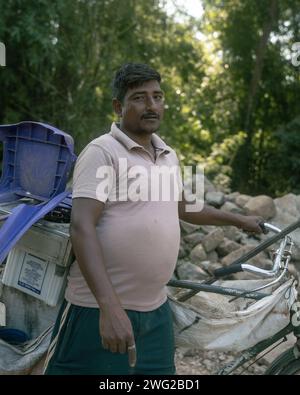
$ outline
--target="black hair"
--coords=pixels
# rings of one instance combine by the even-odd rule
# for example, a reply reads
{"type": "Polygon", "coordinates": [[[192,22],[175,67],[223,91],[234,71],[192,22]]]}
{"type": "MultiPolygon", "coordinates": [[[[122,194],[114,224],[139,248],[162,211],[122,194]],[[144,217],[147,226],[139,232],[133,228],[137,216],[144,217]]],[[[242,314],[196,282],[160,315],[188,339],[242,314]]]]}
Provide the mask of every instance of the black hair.
{"type": "Polygon", "coordinates": [[[123,65],[116,73],[114,79],[112,83],[113,97],[117,98],[122,103],[128,89],[136,87],[141,85],[145,82],[152,80],[157,80],[155,81],[161,82],[161,77],[159,73],[155,70],[145,64],[135,63],[128,63],[123,65]]]}

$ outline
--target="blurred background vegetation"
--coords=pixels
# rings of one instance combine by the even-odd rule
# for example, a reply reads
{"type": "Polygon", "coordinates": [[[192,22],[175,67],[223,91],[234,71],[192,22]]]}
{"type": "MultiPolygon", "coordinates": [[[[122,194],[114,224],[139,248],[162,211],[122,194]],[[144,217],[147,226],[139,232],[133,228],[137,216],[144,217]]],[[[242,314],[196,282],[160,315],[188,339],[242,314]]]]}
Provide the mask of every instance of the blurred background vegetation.
{"type": "Polygon", "coordinates": [[[203,164],[207,175],[221,188],[235,190],[252,195],[263,193],[276,196],[289,192],[300,193],[300,67],[292,66],[292,44],[300,41],[300,0],[194,0],[203,10],[201,17],[187,14],[176,0],[0,0],[0,41],[6,44],[6,66],[0,68],[0,124],[32,120],[50,123],[74,136],[77,153],[93,138],[106,132],[114,118],[111,105],[111,80],[116,69],[125,62],[145,62],[159,70],[163,78],[163,88],[166,92],[166,111],[160,134],[177,152],[183,164],[203,164]],[[176,13],[167,12],[171,1],[176,13]]]}

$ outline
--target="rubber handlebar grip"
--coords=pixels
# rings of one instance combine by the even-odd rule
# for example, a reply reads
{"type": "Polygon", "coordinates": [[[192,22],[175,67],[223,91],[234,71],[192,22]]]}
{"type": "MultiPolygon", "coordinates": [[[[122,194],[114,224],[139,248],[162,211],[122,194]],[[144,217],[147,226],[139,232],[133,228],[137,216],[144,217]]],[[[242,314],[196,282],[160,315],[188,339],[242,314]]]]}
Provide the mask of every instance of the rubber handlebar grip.
{"type": "Polygon", "coordinates": [[[221,277],[236,273],[243,271],[241,262],[238,264],[230,265],[230,266],[217,269],[214,272],[214,276],[217,277],[221,277]]]}

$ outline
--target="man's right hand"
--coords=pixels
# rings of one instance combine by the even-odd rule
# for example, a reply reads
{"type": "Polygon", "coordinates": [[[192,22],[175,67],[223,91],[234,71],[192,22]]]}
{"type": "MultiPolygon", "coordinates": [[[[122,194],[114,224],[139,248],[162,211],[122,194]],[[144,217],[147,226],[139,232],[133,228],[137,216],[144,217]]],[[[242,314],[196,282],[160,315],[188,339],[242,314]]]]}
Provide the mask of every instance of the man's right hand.
{"type": "Polygon", "coordinates": [[[122,353],[128,352],[129,362],[130,367],[134,367],[136,363],[136,354],[135,341],[132,326],[129,318],[126,312],[123,308],[119,307],[110,307],[108,308],[102,308],[100,314],[99,329],[103,347],[113,352],[117,352],[122,353]]]}

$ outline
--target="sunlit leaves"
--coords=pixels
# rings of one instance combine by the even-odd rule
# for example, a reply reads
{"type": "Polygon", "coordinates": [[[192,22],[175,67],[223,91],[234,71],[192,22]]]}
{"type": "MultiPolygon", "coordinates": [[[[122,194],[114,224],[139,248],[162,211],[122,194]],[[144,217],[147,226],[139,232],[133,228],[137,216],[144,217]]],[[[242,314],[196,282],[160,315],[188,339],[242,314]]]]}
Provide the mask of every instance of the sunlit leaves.
{"type": "Polygon", "coordinates": [[[125,62],[141,62],[150,64],[161,72],[163,88],[166,94],[165,117],[160,133],[167,143],[174,147],[184,164],[205,163],[208,174],[225,188],[232,187],[248,193],[281,193],[300,184],[297,176],[300,172],[298,139],[299,129],[293,121],[299,115],[300,89],[300,71],[291,64],[288,53],[293,42],[299,41],[300,11],[300,0],[278,0],[278,15],[268,42],[251,121],[251,139],[243,133],[249,93],[256,57],[256,51],[268,13],[269,0],[203,0],[205,12],[201,19],[183,18],[181,22],[167,15],[160,0],[27,0],[0,0],[0,40],[6,43],[8,67],[0,68],[0,84],[1,90],[0,123],[9,123],[27,119],[49,122],[73,134],[78,152],[91,139],[107,131],[112,121],[116,119],[112,111],[110,83],[116,69],[125,62]],[[274,168],[277,176],[282,182],[274,180],[274,168]],[[294,172],[290,177],[289,168],[294,172]]]}

